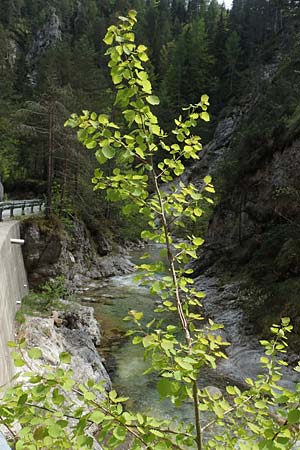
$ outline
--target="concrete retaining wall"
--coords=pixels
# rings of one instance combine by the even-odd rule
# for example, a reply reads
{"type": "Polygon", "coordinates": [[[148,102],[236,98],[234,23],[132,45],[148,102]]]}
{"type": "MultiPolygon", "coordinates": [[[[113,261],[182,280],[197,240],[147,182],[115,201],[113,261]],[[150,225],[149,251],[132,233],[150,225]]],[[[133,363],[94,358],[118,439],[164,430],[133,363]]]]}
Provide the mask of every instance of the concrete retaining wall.
{"type": "Polygon", "coordinates": [[[22,255],[21,246],[17,244],[11,244],[10,239],[20,237],[19,222],[9,222],[0,223],[0,386],[8,383],[12,376],[14,370],[7,345],[7,342],[15,339],[14,320],[18,302],[27,294],[27,278],[22,255]]]}

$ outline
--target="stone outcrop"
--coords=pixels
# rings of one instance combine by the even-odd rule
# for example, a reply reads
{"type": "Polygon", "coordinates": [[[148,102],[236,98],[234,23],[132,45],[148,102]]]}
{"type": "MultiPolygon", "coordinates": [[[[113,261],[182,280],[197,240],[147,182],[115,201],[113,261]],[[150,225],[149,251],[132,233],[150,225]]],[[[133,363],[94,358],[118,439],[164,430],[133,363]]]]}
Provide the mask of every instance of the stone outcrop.
{"type": "Polygon", "coordinates": [[[111,383],[101,358],[96,348],[100,343],[100,335],[99,326],[93,314],[93,308],[87,307],[74,303],[69,303],[64,301],[63,304],[65,311],[53,311],[53,315],[49,318],[33,317],[26,317],[26,321],[21,327],[19,331],[20,336],[25,336],[28,348],[35,347],[40,347],[43,356],[42,359],[34,362],[38,371],[43,364],[49,364],[56,367],[59,363],[59,354],[66,351],[72,355],[71,367],[74,372],[74,377],[77,382],[84,382],[88,379],[92,379],[96,382],[105,381],[105,386],[107,390],[111,389],[111,383]]]}
{"type": "Polygon", "coordinates": [[[68,236],[59,222],[48,223],[42,220],[33,220],[29,218],[23,221],[21,225],[21,233],[26,242],[23,248],[23,253],[25,264],[28,274],[29,282],[32,287],[36,286],[46,281],[50,278],[61,274],[65,276],[67,281],[68,286],[71,291],[79,287],[90,278],[94,279],[111,276],[128,272],[132,270],[132,265],[123,249],[115,243],[102,236],[98,233],[97,243],[93,240],[83,223],[78,221],[74,221],[72,231],[68,236]]]}
{"type": "Polygon", "coordinates": [[[273,153],[272,158],[267,160],[253,173],[245,174],[242,187],[235,188],[230,197],[222,201],[216,210],[210,225],[207,238],[209,244],[217,248],[222,247],[224,252],[228,251],[235,253],[237,259],[244,259],[246,249],[249,255],[245,258],[249,260],[256,251],[263,246],[263,242],[267,235],[274,234],[273,248],[269,248],[269,256],[275,257],[281,251],[281,247],[292,237],[285,233],[283,227],[295,228],[294,232],[297,234],[297,221],[300,216],[300,203],[298,197],[300,190],[299,174],[300,170],[300,155],[299,151],[300,141],[296,141],[291,145],[282,150],[278,150],[273,153]],[[275,243],[275,235],[278,235],[275,243]],[[277,228],[278,233],[274,230],[277,228]]]}
{"type": "MultiPolygon", "coordinates": [[[[84,383],[90,379],[97,383],[104,381],[104,387],[108,392],[111,388],[111,382],[100,356],[96,348],[100,343],[100,332],[98,324],[93,314],[93,308],[82,306],[78,304],[68,302],[61,300],[64,311],[53,311],[52,318],[30,317],[26,317],[26,321],[19,329],[19,336],[25,338],[27,350],[33,347],[38,347],[42,353],[42,358],[29,361],[30,369],[36,373],[43,373],[45,364],[49,373],[49,366],[55,368],[60,367],[68,369],[72,369],[74,380],[78,383],[84,383]],[[68,352],[71,356],[71,362],[69,365],[61,364],[59,356],[63,352],[68,352]]],[[[75,405],[78,405],[79,400],[76,394],[71,391],[67,393],[69,400],[73,400],[75,405]]],[[[85,430],[93,438],[99,429],[92,425],[85,430]]],[[[102,450],[102,446],[94,439],[93,450],[102,450]]],[[[18,380],[22,379],[22,374],[23,370],[28,371],[26,365],[18,369],[19,375],[18,380]]],[[[98,400],[103,399],[103,394],[98,391],[97,396],[98,400]]],[[[22,356],[27,359],[25,349],[22,356]]],[[[17,432],[18,424],[14,424],[17,432]]],[[[1,433],[0,435],[0,448],[1,446],[1,433]]],[[[23,382],[28,382],[25,378],[23,382]]]]}
{"type": "Polygon", "coordinates": [[[245,113],[245,109],[239,107],[235,107],[228,116],[221,118],[216,129],[212,140],[204,146],[203,150],[200,154],[200,159],[194,163],[191,167],[187,169],[184,176],[185,181],[191,182],[200,189],[202,186],[202,180],[207,175],[214,176],[218,169],[220,162],[224,157],[224,153],[229,146],[234,135],[235,130],[237,129],[245,113]]]}
{"type": "Polygon", "coordinates": [[[54,8],[52,8],[48,19],[44,25],[37,33],[34,39],[33,45],[30,50],[26,56],[29,61],[33,60],[43,52],[48,49],[56,45],[56,43],[60,41],[62,36],[60,20],[54,8]]]}

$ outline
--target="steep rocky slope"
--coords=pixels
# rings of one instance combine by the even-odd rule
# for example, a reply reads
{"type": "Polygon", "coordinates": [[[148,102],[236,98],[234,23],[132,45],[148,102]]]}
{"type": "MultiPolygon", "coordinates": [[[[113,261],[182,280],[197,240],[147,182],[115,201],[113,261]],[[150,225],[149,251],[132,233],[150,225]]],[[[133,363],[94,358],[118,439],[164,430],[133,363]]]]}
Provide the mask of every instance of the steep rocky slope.
{"type": "Polygon", "coordinates": [[[78,220],[74,220],[71,230],[66,230],[58,219],[47,220],[42,217],[38,218],[29,218],[24,220],[21,225],[21,233],[25,241],[23,248],[23,254],[30,286],[35,287],[46,281],[50,278],[59,275],[64,275],[70,291],[80,287],[85,280],[93,278],[100,278],[128,272],[132,270],[132,265],[126,255],[125,250],[111,239],[100,233],[93,239],[84,223],[78,220]]]}
{"type": "MultiPolygon", "coordinates": [[[[287,57],[260,72],[269,74],[261,79],[259,89],[241,98],[231,111],[227,109],[220,121],[213,140],[206,147],[202,159],[190,169],[189,180],[197,184],[207,173],[213,176],[217,192],[216,199],[216,207],[209,224],[206,237],[206,244],[195,266],[196,275],[206,270],[211,274],[218,274],[226,278],[242,279],[246,282],[247,292],[243,306],[259,332],[265,332],[273,321],[282,316],[290,315],[297,329],[300,323],[300,313],[298,303],[300,283],[300,193],[299,110],[295,97],[299,91],[299,60],[287,57]]],[[[299,341],[295,334],[292,340],[299,341]]]]}

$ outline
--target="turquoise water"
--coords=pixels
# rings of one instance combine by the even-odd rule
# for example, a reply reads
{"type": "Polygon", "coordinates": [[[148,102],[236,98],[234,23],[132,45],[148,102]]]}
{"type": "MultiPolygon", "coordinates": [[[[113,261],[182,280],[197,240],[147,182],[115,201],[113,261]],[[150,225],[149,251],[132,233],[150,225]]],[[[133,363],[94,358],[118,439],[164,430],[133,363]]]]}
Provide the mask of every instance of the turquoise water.
{"type": "MultiPolygon", "coordinates": [[[[95,315],[100,325],[103,338],[101,352],[104,356],[115,389],[121,394],[131,398],[129,406],[137,410],[153,414],[157,416],[170,417],[177,415],[180,420],[193,420],[193,413],[192,404],[187,403],[177,409],[168,401],[160,401],[156,388],[157,379],[154,374],[148,375],[142,375],[148,366],[148,362],[144,360],[144,353],[141,345],[132,345],[131,340],[124,338],[124,334],[130,325],[122,320],[132,309],[144,312],[144,322],[149,322],[154,316],[154,310],[158,305],[158,299],[150,295],[147,287],[139,285],[134,282],[135,274],[126,275],[113,277],[104,282],[94,283],[86,292],[85,304],[89,299],[94,301],[88,303],[95,308],[95,315]]],[[[203,372],[199,384],[203,387],[210,385],[223,386],[227,383],[217,372],[208,370],[203,372]]],[[[146,251],[151,254],[151,261],[157,260],[160,256],[160,249],[156,247],[149,247],[146,251]]],[[[177,319],[176,314],[170,315],[166,318],[169,323],[175,323],[177,319]]],[[[132,256],[135,263],[144,252],[137,252],[132,256]]]]}
{"type": "MultiPolygon", "coordinates": [[[[133,345],[129,339],[124,337],[129,325],[123,319],[131,309],[144,312],[144,321],[149,322],[154,316],[154,311],[159,305],[158,299],[150,295],[147,287],[139,285],[134,281],[135,274],[129,274],[91,283],[85,293],[84,303],[94,307],[96,317],[101,327],[102,344],[100,350],[101,355],[105,357],[105,364],[110,374],[114,388],[118,391],[119,395],[131,398],[127,403],[128,408],[159,417],[182,421],[186,424],[194,421],[192,403],[187,402],[177,408],[168,401],[160,401],[156,386],[158,380],[154,374],[142,375],[149,365],[144,358],[143,348],[139,345],[133,345]]],[[[240,332],[241,321],[236,309],[220,303],[216,294],[216,288],[210,279],[204,278],[199,281],[207,294],[207,301],[210,306],[208,313],[214,312],[217,320],[222,319],[226,324],[230,339],[233,345],[229,351],[229,358],[220,363],[216,370],[207,369],[201,372],[201,376],[198,383],[201,388],[213,386],[223,390],[227,384],[237,384],[247,376],[256,377],[258,364],[252,364],[260,359],[261,353],[256,347],[252,347],[252,338],[240,332]]],[[[146,250],[151,253],[150,262],[160,259],[160,249],[156,247],[151,247],[146,250]]],[[[294,385],[294,381],[290,374],[284,377],[283,384],[294,385]]],[[[175,323],[177,316],[168,314],[165,318],[169,323],[175,323]]],[[[134,263],[143,252],[137,252],[132,257],[134,263]]],[[[202,418],[204,423],[210,420],[206,413],[202,418]]],[[[212,431],[206,433],[207,438],[212,431]]]]}

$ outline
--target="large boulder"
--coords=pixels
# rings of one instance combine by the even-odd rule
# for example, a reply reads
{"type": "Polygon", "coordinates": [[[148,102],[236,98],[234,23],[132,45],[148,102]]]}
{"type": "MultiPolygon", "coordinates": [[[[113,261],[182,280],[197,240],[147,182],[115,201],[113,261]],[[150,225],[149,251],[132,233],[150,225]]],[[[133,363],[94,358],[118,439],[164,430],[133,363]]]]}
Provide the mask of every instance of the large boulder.
{"type": "Polygon", "coordinates": [[[77,382],[82,383],[92,378],[95,382],[104,381],[107,390],[111,389],[111,382],[104,366],[101,358],[95,346],[100,344],[100,333],[99,328],[93,313],[93,308],[82,306],[78,304],[64,302],[65,311],[53,311],[53,315],[49,318],[33,317],[26,317],[25,323],[21,326],[20,335],[24,336],[28,347],[38,347],[42,352],[42,359],[34,361],[36,371],[42,370],[43,364],[49,364],[55,368],[59,363],[59,354],[62,352],[67,352],[71,354],[72,358],[70,367],[74,372],[74,377],[77,382]]]}

